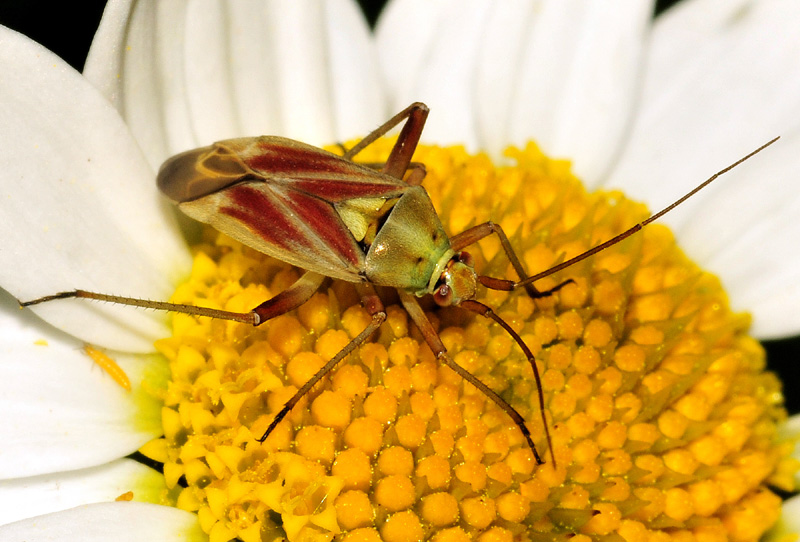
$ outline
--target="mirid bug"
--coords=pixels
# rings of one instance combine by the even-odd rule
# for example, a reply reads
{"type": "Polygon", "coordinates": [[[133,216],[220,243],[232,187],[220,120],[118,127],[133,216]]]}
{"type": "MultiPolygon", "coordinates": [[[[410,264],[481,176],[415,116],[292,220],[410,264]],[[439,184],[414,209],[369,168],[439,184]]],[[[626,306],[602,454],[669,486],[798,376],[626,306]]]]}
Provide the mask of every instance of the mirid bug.
{"type": "Polygon", "coordinates": [[[531,365],[539,392],[539,405],[547,443],[555,466],[539,373],[532,353],[520,336],[489,307],[475,300],[478,284],[493,289],[511,291],[523,286],[531,298],[548,297],[571,281],[565,281],[548,290],[538,291],[531,283],[582,260],[626,238],[674,208],[716,178],[774,142],[770,142],[716,174],[670,206],[606,242],[544,272],[529,277],[501,227],[489,221],[451,237],[447,235],[425,189],[420,185],[425,176],[425,167],[411,162],[428,114],[427,106],[416,102],[378,128],[341,156],[285,138],[269,136],[228,140],[177,155],[163,163],[157,178],[159,189],[191,217],[207,223],[249,247],[306,270],[294,285],[248,312],[240,313],[109,295],[79,290],[64,292],[25,302],[23,307],[62,298],[85,298],[230,320],[257,325],[299,307],[313,295],[327,277],[356,283],[372,322],[324,366],[283,406],[259,440],[263,442],[295,405],[325,375],[378,329],[387,317],[375,286],[395,288],[402,304],[437,358],[501,407],[516,423],[539,464],[543,463],[522,416],[493,390],[452,360],[416,298],[431,295],[438,306],[458,305],[495,321],[506,330],[522,350],[531,365]],[[465,248],[494,233],[519,277],[516,281],[478,275],[465,248]],[[401,122],[406,121],[386,163],[377,168],[353,162],[353,157],[401,122]]]}

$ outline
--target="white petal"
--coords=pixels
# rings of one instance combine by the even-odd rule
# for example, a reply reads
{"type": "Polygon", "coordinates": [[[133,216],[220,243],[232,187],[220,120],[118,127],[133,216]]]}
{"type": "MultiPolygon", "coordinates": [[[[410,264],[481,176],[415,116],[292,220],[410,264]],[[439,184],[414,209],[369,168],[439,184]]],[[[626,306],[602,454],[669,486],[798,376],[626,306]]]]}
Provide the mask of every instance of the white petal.
{"type": "Polygon", "coordinates": [[[196,139],[209,142],[242,135],[234,92],[234,83],[243,52],[233,44],[228,50],[228,37],[235,34],[235,20],[228,19],[228,7],[220,0],[199,0],[188,4],[183,49],[187,96],[196,139]]]}
{"type": "Polygon", "coordinates": [[[375,40],[378,48],[379,64],[385,92],[389,98],[389,106],[392,111],[399,111],[411,103],[423,99],[414,95],[414,90],[418,83],[418,75],[430,52],[441,22],[452,14],[452,0],[394,0],[387,3],[381,13],[375,29],[375,40]]]}
{"type": "Polygon", "coordinates": [[[704,200],[705,208],[695,207],[694,215],[676,230],[685,249],[707,267],[722,277],[735,309],[752,312],[754,318],[751,333],[762,339],[778,338],[797,334],[800,329],[800,256],[795,250],[800,231],[797,219],[800,214],[800,191],[793,190],[792,181],[800,176],[800,157],[796,151],[800,146],[800,133],[779,142],[782,146],[770,150],[770,154],[761,157],[753,166],[732,173],[733,177],[722,180],[709,197],[704,200]]]}
{"type": "Polygon", "coordinates": [[[477,120],[482,143],[485,149],[495,156],[499,156],[512,143],[509,139],[509,131],[515,111],[511,105],[521,68],[522,54],[532,26],[538,12],[537,3],[526,0],[510,0],[494,4],[494,8],[485,22],[483,45],[478,52],[478,72],[476,94],[477,120]]]}
{"type": "MultiPolygon", "coordinates": [[[[190,259],[154,185],[154,176],[115,110],[77,73],[52,54],[25,37],[4,28],[0,32],[0,136],[2,212],[0,216],[3,249],[0,253],[0,284],[23,301],[76,288],[141,297],[166,298],[172,291],[171,283],[186,272],[190,259]]],[[[63,330],[99,345],[142,351],[152,350],[152,341],[166,333],[161,315],[73,301],[59,301],[36,306],[35,312],[63,330]]]]}
{"type": "Polygon", "coordinates": [[[471,151],[479,150],[479,139],[474,104],[477,63],[483,25],[491,9],[491,4],[479,0],[455,1],[451,3],[448,17],[441,19],[434,38],[429,45],[431,49],[415,74],[416,82],[406,102],[417,100],[425,102],[432,110],[425,129],[424,140],[439,143],[462,143],[471,151]]]}
{"type": "Polygon", "coordinates": [[[173,153],[224,138],[276,133],[315,144],[325,144],[362,134],[382,120],[386,114],[377,76],[377,65],[364,18],[352,0],[338,0],[334,3],[238,0],[234,1],[204,0],[193,2],[137,2],[126,27],[110,16],[120,11],[108,9],[92,48],[84,73],[111,96],[123,95],[115,101],[143,144],[152,164],[156,165],[173,153]]]}
{"type": "MultiPolygon", "coordinates": [[[[657,20],[648,57],[648,65],[641,110],[636,119],[628,146],[606,185],[618,187],[657,206],[667,203],[702,179],[776,135],[785,135],[800,124],[800,41],[791,38],[800,21],[800,13],[793,2],[748,2],[745,10],[739,2],[729,2],[722,19],[716,14],[712,19],[714,26],[703,25],[704,39],[696,35],[692,40],[692,54],[684,54],[677,58],[669,52],[695,23],[696,14],[705,15],[703,2],[686,2],[682,9],[672,10],[657,20]]],[[[672,224],[686,219],[689,214],[676,212],[669,219],[672,224]]]]}
{"type": "Polygon", "coordinates": [[[781,508],[781,516],[777,524],[760,539],[766,542],[787,542],[797,540],[797,533],[800,532],[800,496],[795,496],[784,501],[781,508]]]}
{"type": "Polygon", "coordinates": [[[210,9],[190,9],[191,28],[201,28],[191,32],[187,50],[188,89],[194,118],[198,119],[200,139],[220,139],[223,128],[215,128],[211,123],[205,130],[202,123],[222,122],[215,107],[227,107],[219,102],[228,90],[233,95],[227,99],[234,109],[226,115],[237,123],[226,128],[231,135],[277,134],[318,145],[326,144],[365,132],[384,117],[377,74],[377,67],[366,23],[356,5],[351,0],[339,0],[335,3],[322,3],[303,0],[290,3],[276,1],[266,2],[243,1],[223,3],[227,28],[220,28],[220,18],[210,9]],[[208,81],[213,65],[219,66],[213,81],[208,81]],[[217,93],[217,100],[210,93],[217,93]]]}
{"type": "Polygon", "coordinates": [[[175,0],[160,3],[156,0],[143,0],[132,3],[127,0],[113,0],[108,3],[85,64],[84,74],[114,105],[125,119],[155,170],[165,159],[179,151],[198,146],[193,129],[189,107],[187,103],[183,62],[187,0],[175,0]]]}
{"type": "Polygon", "coordinates": [[[494,9],[493,4],[478,0],[434,2],[427,6],[407,0],[388,4],[378,23],[377,38],[382,69],[392,104],[398,110],[414,101],[423,101],[432,109],[423,136],[424,141],[445,144],[462,143],[474,152],[480,147],[475,104],[475,85],[480,50],[485,23],[494,9]]]}
{"type": "Polygon", "coordinates": [[[596,179],[608,168],[618,148],[630,114],[644,40],[652,7],[651,3],[632,0],[604,5],[576,1],[539,2],[519,0],[497,3],[449,1],[425,5],[409,0],[390,3],[379,21],[377,36],[382,72],[395,107],[417,100],[425,101],[432,109],[424,137],[428,141],[466,144],[468,148],[487,150],[497,155],[510,144],[522,145],[534,138],[552,155],[574,159],[579,174],[596,179]]]}
{"type": "Polygon", "coordinates": [[[0,426],[0,479],[14,478],[88,467],[108,462],[131,453],[161,433],[160,403],[143,389],[142,383],[146,378],[150,389],[158,389],[167,377],[165,362],[160,358],[145,359],[123,354],[107,352],[129,377],[132,389],[127,391],[85,353],[81,343],[45,325],[29,314],[23,313],[5,295],[0,306],[0,328],[2,335],[0,346],[0,426]]]}
{"type": "Polygon", "coordinates": [[[82,542],[106,542],[111,539],[117,542],[138,542],[156,540],[207,541],[208,537],[200,529],[196,515],[174,508],[150,504],[130,502],[116,502],[87,505],[64,511],[28,519],[0,527],[0,539],[33,542],[59,542],[78,539],[82,542]]]}
{"type": "Polygon", "coordinates": [[[570,0],[545,2],[530,26],[514,88],[507,142],[519,145],[533,139],[552,157],[573,159],[575,172],[588,183],[596,182],[608,169],[619,148],[633,110],[643,50],[652,11],[652,3],[635,0],[605,4],[570,0]]]}
{"type": "Polygon", "coordinates": [[[800,173],[800,162],[797,158],[800,101],[800,42],[793,38],[800,23],[800,13],[793,2],[754,2],[706,26],[711,34],[704,39],[693,37],[692,55],[684,55],[680,63],[665,53],[694,21],[693,3],[669,13],[656,28],[651,56],[660,58],[649,71],[642,111],[635,123],[630,143],[608,184],[646,201],[658,210],[712,174],[776,135],[785,137],[771,148],[719,180],[663,219],[676,228],[680,241],[690,256],[723,277],[735,309],[755,312],[754,332],[765,339],[800,330],[800,291],[797,286],[800,270],[791,251],[799,235],[797,192],[793,183],[800,173]]]}
{"type": "MultiPolygon", "coordinates": [[[[655,34],[648,52],[647,67],[649,72],[666,74],[682,70],[687,58],[696,55],[696,48],[705,46],[709,40],[718,35],[740,14],[745,13],[752,0],[691,0],[678,2],[658,17],[655,34]]],[[[659,90],[648,84],[644,89],[646,93],[653,92],[657,95],[659,90]]],[[[647,83],[653,83],[654,79],[650,78],[647,83]]]]}
{"type": "Polygon", "coordinates": [[[109,101],[120,110],[125,109],[122,102],[123,94],[120,75],[124,57],[120,49],[124,48],[133,8],[134,0],[109,0],[104,9],[101,21],[90,48],[84,68],[84,74],[109,101]]]}
{"type": "Polygon", "coordinates": [[[0,525],[33,517],[69,509],[81,505],[104,502],[114,502],[116,498],[128,492],[133,492],[133,501],[158,503],[166,489],[165,477],[156,471],[135,461],[123,459],[93,468],[20,479],[0,481],[0,525]]]}
{"type": "MultiPolygon", "coordinates": [[[[796,460],[800,460],[800,442],[798,442],[798,437],[800,437],[800,414],[794,414],[787,419],[784,423],[779,426],[779,438],[783,440],[792,441],[795,445],[791,456],[796,460]]],[[[800,472],[795,472],[794,477],[795,487],[800,486],[800,472]]]]}
{"type": "Polygon", "coordinates": [[[378,69],[377,52],[370,30],[358,5],[350,0],[329,0],[324,3],[325,13],[324,21],[329,53],[330,71],[332,80],[330,100],[333,108],[335,139],[325,142],[344,141],[353,137],[365,135],[395,112],[388,109],[388,102],[382,88],[378,69]]]}
{"type": "MultiPolygon", "coordinates": [[[[229,66],[221,72],[213,75],[213,81],[202,82],[189,70],[188,75],[195,78],[190,85],[217,85],[224,83],[233,95],[228,104],[221,104],[222,108],[234,108],[227,120],[236,122],[239,136],[272,133],[280,133],[283,129],[281,103],[277,92],[278,82],[276,60],[270,45],[269,10],[266,2],[229,2],[225,12],[227,26],[223,36],[220,20],[209,16],[205,22],[217,44],[210,44],[209,50],[215,48],[227,57],[217,62],[229,62],[229,66]]],[[[185,51],[187,66],[203,65],[205,55],[217,61],[215,51],[204,53],[201,48],[208,36],[199,35],[190,41],[185,51]]],[[[194,100],[203,89],[191,87],[187,90],[194,100]]],[[[197,107],[194,103],[193,115],[197,115],[197,107]]],[[[208,133],[214,139],[222,139],[208,133]]],[[[215,110],[208,114],[217,114],[215,110]]]]}

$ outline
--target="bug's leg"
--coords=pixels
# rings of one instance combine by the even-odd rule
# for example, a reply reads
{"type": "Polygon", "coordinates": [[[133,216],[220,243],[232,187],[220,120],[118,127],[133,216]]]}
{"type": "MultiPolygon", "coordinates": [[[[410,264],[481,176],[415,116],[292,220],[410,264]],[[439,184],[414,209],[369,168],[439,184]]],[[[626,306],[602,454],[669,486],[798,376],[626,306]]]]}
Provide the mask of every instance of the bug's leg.
{"type": "Polygon", "coordinates": [[[525,424],[524,418],[510,405],[501,397],[468,371],[454,362],[447,353],[446,348],[414,296],[402,290],[398,290],[401,302],[415,324],[421,332],[430,348],[440,361],[449,367],[465,380],[477,388],[509,415],[521,431],[538,464],[544,463],[537,451],[529,430],[525,424]]]}
{"type": "Polygon", "coordinates": [[[362,303],[372,317],[370,324],[330,360],[307,382],[289,399],[275,416],[263,435],[259,438],[259,442],[264,442],[276,427],[301,399],[316,384],[349,354],[368,339],[380,326],[386,319],[386,313],[383,305],[373,288],[369,294],[362,296],[362,303]]]}
{"type": "Polygon", "coordinates": [[[27,307],[46,302],[62,299],[77,298],[102,301],[138,307],[234,321],[257,326],[266,321],[294,309],[306,302],[320,286],[326,277],[317,273],[307,272],[289,288],[250,311],[245,313],[234,312],[191,305],[163,302],[78,290],[63,292],[24,302],[20,302],[20,306],[27,307]]]}
{"type": "Polygon", "coordinates": [[[556,469],[556,462],[553,450],[552,441],[546,417],[545,410],[544,397],[542,391],[542,386],[541,377],[532,352],[516,331],[504,320],[485,304],[472,300],[464,300],[459,306],[488,318],[499,324],[515,341],[523,351],[532,368],[536,385],[538,391],[539,405],[542,421],[548,446],[553,462],[553,468],[556,469]]]}
{"type": "Polygon", "coordinates": [[[257,325],[297,308],[305,303],[319,289],[326,277],[317,273],[307,271],[290,287],[259,305],[250,311],[250,314],[255,314],[258,319],[253,325],[257,325]]]}
{"type": "Polygon", "coordinates": [[[369,145],[385,134],[404,120],[407,120],[381,172],[399,179],[402,179],[408,167],[421,135],[429,110],[425,103],[415,102],[369,134],[352,148],[344,154],[344,158],[351,159],[369,145]]]}
{"type": "MultiPolygon", "coordinates": [[[[470,228],[450,238],[453,250],[458,251],[492,234],[496,234],[507,257],[514,268],[521,282],[526,281],[528,276],[521,262],[513,249],[507,236],[499,224],[489,221],[470,228]]],[[[533,286],[532,281],[524,282],[524,286],[528,294],[535,299],[549,296],[573,281],[569,279],[548,290],[540,291],[533,286]]],[[[495,289],[508,289],[504,287],[498,288],[493,287],[493,281],[498,279],[482,280],[488,277],[481,277],[481,281],[485,286],[495,289]]],[[[504,283],[509,281],[501,281],[504,283]]]]}
{"type": "Polygon", "coordinates": [[[408,171],[410,172],[405,179],[406,183],[410,186],[417,186],[421,185],[427,173],[426,167],[423,163],[411,162],[408,167],[408,171]]]}

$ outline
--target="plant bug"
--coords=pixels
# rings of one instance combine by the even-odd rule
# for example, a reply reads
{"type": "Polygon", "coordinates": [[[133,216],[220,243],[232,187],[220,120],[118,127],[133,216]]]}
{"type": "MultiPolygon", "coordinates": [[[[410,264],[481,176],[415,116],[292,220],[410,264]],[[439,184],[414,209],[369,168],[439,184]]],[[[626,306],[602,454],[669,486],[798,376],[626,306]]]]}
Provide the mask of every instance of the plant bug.
{"type": "Polygon", "coordinates": [[[387,317],[375,286],[395,288],[402,304],[437,358],[503,409],[517,424],[539,464],[543,463],[522,416],[493,390],[453,361],[416,298],[431,295],[438,306],[457,305],[495,321],[506,330],[522,350],[531,366],[539,393],[539,405],[548,447],[555,466],[552,443],[546,418],[540,377],[533,355],[518,333],[489,307],[475,300],[478,284],[493,289],[512,291],[522,286],[532,298],[549,296],[572,281],[565,281],[548,290],[539,291],[531,284],[536,280],[551,275],[632,235],[676,206],[718,177],[774,142],[770,142],[716,174],[670,206],[610,240],[548,270],[529,278],[501,226],[489,221],[451,237],[446,234],[422,182],[425,176],[425,166],[411,162],[429,110],[423,103],[411,104],[340,156],[287,138],[268,136],[227,140],[176,155],[163,163],[157,178],[159,189],[190,217],[207,223],[249,247],[306,270],[294,285],[248,312],[240,313],[75,290],[51,295],[21,304],[26,306],[62,298],[84,298],[231,320],[256,326],[300,306],[311,297],[328,277],[358,284],[363,305],[372,317],[370,324],[326,364],[283,406],[259,440],[263,442],[295,405],[325,375],[378,329],[387,317]],[[470,255],[463,249],[493,234],[497,236],[505,254],[520,279],[515,281],[477,275],[470,255]],[[405,120],[400,135],[388,158],[382,166],[361,165],[351,160],[362,150],[405,120]]]}

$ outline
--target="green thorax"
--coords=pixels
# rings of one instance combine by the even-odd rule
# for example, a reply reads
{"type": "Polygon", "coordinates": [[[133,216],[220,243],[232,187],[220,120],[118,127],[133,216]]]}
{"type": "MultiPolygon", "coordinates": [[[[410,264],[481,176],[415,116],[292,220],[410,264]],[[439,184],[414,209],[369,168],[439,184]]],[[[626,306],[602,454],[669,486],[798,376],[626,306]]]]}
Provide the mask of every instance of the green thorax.
{"type": "Polygon", "coordinates": [[[414,186],[405,191],[392,209],[386,220],[378,230],[367,254],[365,268],[368,280],[377,285],[403,289],[421,296],[432,291],[447,262],[453,255],[449,239],[445,232],[427,193],[421,186],[414,186]]]}

